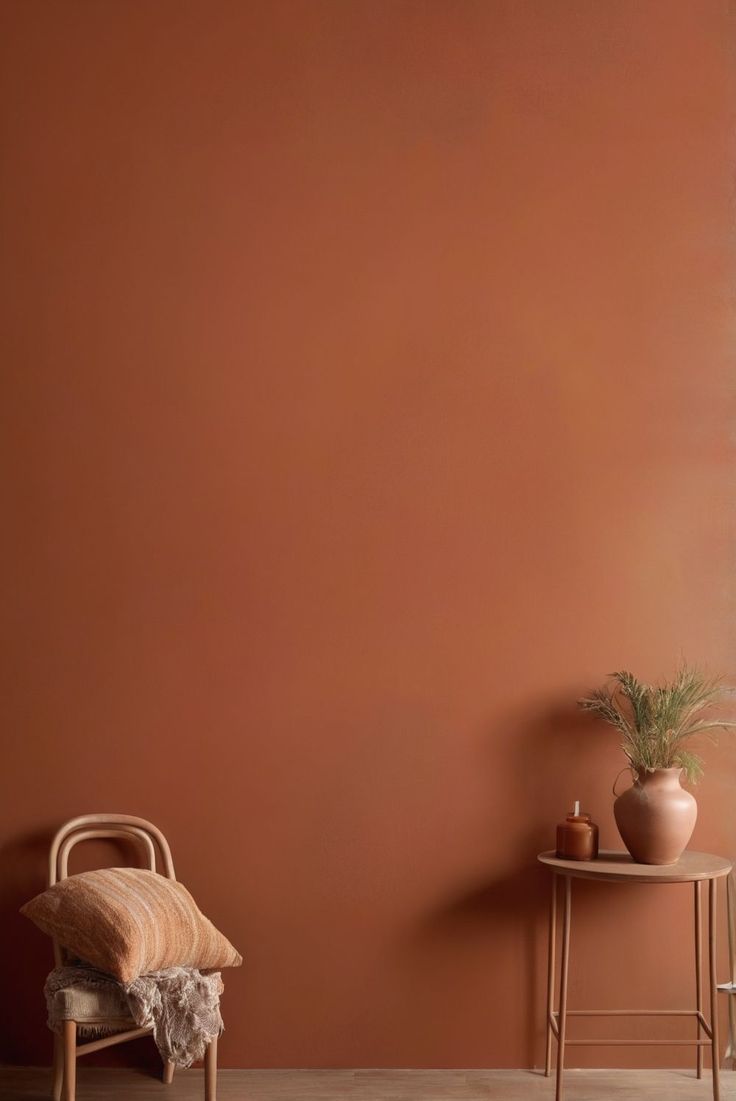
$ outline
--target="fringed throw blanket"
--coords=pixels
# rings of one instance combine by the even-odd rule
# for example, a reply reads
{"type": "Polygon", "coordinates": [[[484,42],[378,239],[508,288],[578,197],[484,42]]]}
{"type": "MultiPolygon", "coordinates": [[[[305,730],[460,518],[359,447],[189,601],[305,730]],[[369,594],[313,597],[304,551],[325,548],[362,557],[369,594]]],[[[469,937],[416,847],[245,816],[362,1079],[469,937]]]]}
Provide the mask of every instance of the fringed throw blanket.
{"type": "Polygon", "coordinates": [[[150,1027],[162,1058],[184,1068],[203,1058],[208,1041],[222,1033],[223,1025],[219,1007],[220,995],[224,989],[219,971],[205,974],[193,967],[175,967],[143,975],[124,987],[107,974],[81,964],[59,967],[49,974],[44,989],[48,1013],[48,1025],[55,1033],[61,1030],[63,1019],[77,1019],[69,1009],[69,999],[62,996],[62,992],[92,995],[99,1002],[100,1012],[95,1015],[99,1020],[79,1021],[83,1031],[101,1033],[120,1031],[119,1027],[105,1026],[104,1017],[120,1017],[121,1006],[140,1028],[150,1027]]]}

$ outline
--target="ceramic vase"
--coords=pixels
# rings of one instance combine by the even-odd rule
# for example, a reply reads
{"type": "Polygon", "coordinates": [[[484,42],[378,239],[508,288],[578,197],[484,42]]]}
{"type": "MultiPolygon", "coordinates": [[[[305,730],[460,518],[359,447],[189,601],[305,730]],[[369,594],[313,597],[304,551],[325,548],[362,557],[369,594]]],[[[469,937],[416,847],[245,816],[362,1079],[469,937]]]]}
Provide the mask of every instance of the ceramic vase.
{"type": "Polygon", "coordinates": [[[615,819],[624,844],[635,861],[642,864],[664,865],[676,863],[690,840],[697,817],[697,804],[695,798],[680,785],[682,768],[668,768],[649,771],[643,768],[637,772],[632,786],[618,796],[614,804],[615,819]]]}

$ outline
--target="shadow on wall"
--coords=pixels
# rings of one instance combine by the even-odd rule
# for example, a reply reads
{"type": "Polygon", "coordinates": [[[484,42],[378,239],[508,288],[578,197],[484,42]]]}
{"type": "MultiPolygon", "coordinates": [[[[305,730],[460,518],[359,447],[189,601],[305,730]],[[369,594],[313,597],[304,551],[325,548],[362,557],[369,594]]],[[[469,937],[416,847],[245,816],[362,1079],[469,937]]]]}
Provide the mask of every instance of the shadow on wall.
{"type": "MultiPolygon", "coordinates": [[[[3,998],[6,1005],[12,1006],[12,1013],[5,1013],[0,1036],[0,1064],[51,1066],[52,1038],[47,1026],[43,989],[46,977],[54,965],[51,939],[36,929],[19,911],[23,904],[46,888],[48,880],[48,856],[52,839],[60,825],[60,821],[36,832],[7,841],[0,849],[0,962],[3,978],[3,998]]],[[[87,1057],[85,1061],[92,1065],[126,1065],[133,1062],[138,1066],[157,1070],[160,1066],[155,1046],[146,1038],[118,1048],[114,1047],[87,1057]]],[[[85,867],[135,863],[135,850],[109,842],[90,842],[85,847],[85,867]]]]}
{"type": "Polygon", "coordinates": [[[50,826],[23,837],[11,839],[0,847],[0,944],[2,948],[3,999],[6,1006],[12,1006],[12,1012],[6,1014],[0,1036],[0,1060],[13,1064],[42,1064],[51,1060],[51,1036],[47,1029],[43,988],[45,978],[53,964],[51,941],[32,927],[28,920],[19,913],[19,908],[46,886],[49,845],[58,825],[50,826]]]}
{"type": "MultiPolygon", "coordinates": [[[[487,987],[489,1005],[508,999],[508,984],[512,981],[516,992],[507,1004],[523,1033],[524,1066],[543,1066],[546,1001],[547,936],[550,890],[550,874],[537,863],[537,854],[555,846],[555,827],[577,796],[598,806],[610,805],[608,765],[596,767],[595,760],[607,749],[591,730],[591,720],[570,702],[570,694],[540,710],[534,718],[510,718],[500,739],[509,741],[501,747],[496,733],[490,746],[494,759],[504,760],[504,798],[488,848],[497,871],[451,888],[426,912],[410,933],[415,974],[430,970],[443,952],[465,953],[474,945],[475,957],[488,944],[489,971],[481,980],[487,987]],[[509,945],[509,969],[501,991],[490,964],[494,945],[509,945]],[[591,790],[591,775],[596,777],[597,792],[591,790]]],[[[600,905],[594,895],[581,898],[577,911],[600,905]]]]}

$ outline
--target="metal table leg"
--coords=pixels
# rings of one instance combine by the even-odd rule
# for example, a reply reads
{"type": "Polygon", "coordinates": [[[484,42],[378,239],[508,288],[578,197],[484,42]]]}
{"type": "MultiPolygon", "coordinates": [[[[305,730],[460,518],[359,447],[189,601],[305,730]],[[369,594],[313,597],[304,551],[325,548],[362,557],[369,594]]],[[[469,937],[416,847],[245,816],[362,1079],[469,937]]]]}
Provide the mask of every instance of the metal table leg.
{"type": "MultiPolygon", "coordinates": [[[[558,1042],[556,1088],[555,1101],[562,1101],[563,1089],[563,1080],[567,1011],[568,975],[570,936],[571,902],[571,876],[564,876],[564,899],[560,983],[560,996],[558,1026],[558,1042]]],[[[717,1097],[713,1101],[720,1101],[717,1097]]]]}
{"type": "Polygon", "coordinates": [[[548,964],[547,987],[547,1022],[545,1068],[545,1076],[550,1077],[552,1060],[553,1022],[555,986],[555,966],[557,907],[557,875],[551,875],[551,892],[548,937],[548,964]]]}
{"type": "MultiPolygon", "coordinates": [[[[695,968],[696,990],[696,1006],[698,1014],[702,1015],[703,1010],[702,987],[702,934],[700,881],[694,881],[694,918],[695,940],[695,968]]],[[[697,1078],[702,1078],[703,1062],[703,1047],[698,1045],[696,1058],[697,1078]]],[[[700,1040],[702,1036],[701,1017],[697,1017],[697,1039],[700,1040]]]]}
{"type": "Polygon", "coordinates": [[[710,990],[710,1017],[713,1096],[714,1101],[720,1101],[719,1058],[719,1041],[716,964],[716,929],[717,907],[717,880],[713,877],[709,882],[709,968],[710,990]]]}

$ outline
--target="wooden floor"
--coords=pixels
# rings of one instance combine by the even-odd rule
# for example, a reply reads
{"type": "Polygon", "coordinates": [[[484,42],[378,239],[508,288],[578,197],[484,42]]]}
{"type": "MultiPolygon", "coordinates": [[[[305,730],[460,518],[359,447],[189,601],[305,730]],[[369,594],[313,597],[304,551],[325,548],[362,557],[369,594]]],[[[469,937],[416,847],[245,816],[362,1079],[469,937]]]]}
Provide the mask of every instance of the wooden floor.
{"type": "MultiPolygon", "coordinates": [[[[241,1071],[220,1071],[217,1101],[417,1101],[553,1101],[554,1081],[537,1072],[521,1071],[366,1070],[285,1070],[241,1071]]],[[[709,1073],[699,1082],[691,1071],[574,1071],[566,1073],[565,1101],[710,1101],[712,1095],[709,1073]]],[[[159,1080],[132,1070],[108,1070],[79,1067],[77,1101],[200,1101],[203,1097],[202,1071],[177,1072],[173,1086],[165,1087],[159,1080]]],[[[0,1068],[0,1101],[49,1101],[49,1072],[32,1068],[0,1068]]],[[[722,1072],[722,1101],[736,1101],[736,1073],[722,1072]]]]}

